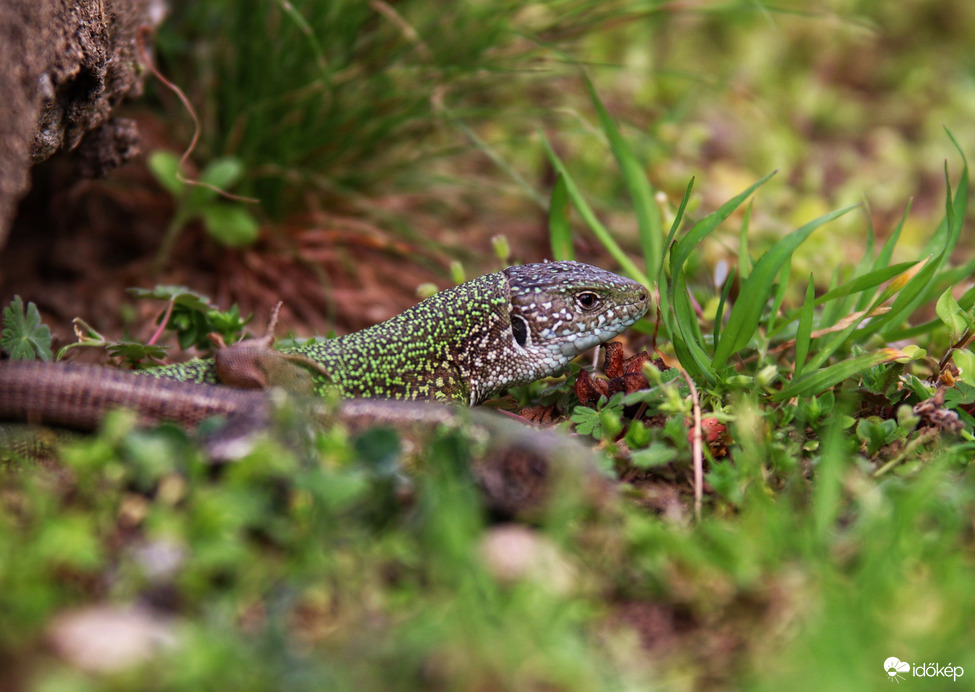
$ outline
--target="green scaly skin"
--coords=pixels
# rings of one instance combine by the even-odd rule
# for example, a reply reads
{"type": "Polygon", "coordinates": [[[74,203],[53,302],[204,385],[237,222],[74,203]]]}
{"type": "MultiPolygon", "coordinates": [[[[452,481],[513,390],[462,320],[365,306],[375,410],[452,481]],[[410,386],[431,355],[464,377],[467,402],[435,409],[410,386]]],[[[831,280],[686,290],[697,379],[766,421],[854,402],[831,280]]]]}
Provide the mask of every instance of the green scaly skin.
{"type": "MultiPolygon", "coordinates": [[[[580,262],[547,262],[506,268],[442,291],[387,321],[361,331],[334,339],[312,339],[296,347],[281,349],[280,353],[309,359],[317,367],[309,369],[315,393],[323,395],[336,389],[342,396],[401,399],[431,399],[476,405],[510,387],[560,373],[576,356],[622,332],[645,314],[649,305],[649,291],[639,283],[580,262]]],[[[149,375],[185,382],[218,383],[213,359],[203,359],[142,371],[149,375]]]]}

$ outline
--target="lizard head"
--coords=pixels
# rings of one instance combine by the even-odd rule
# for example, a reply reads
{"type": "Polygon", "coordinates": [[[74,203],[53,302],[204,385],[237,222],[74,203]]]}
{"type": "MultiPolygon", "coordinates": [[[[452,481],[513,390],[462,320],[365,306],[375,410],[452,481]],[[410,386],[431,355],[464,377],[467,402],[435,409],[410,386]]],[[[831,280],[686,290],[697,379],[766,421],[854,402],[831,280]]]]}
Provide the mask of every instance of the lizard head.
{"type": "Polygon", "coordinates": [[[587,264],[573,261],[558,261],[510,267],[502,271],[508,279],[512,348],[534,366],[533,380],[560,372],[572,360],[587,350],[616,336],[640,319],[649,309],[650,289],[634,281],[587,264]]]}

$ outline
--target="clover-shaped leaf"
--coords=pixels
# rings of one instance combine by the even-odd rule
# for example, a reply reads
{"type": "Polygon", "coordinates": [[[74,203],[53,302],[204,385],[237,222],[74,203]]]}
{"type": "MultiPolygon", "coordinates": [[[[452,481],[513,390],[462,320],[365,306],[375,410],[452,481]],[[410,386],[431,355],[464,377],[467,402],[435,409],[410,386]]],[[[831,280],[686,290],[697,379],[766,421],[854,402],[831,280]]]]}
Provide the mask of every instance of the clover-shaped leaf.
{"type": "Polygon", "coordinates": [[[51,333],[49,328],[43,324],[36,306],[33,302],[28,303],[26,311],[21,298],[18,294],[3,311],[4,325],[0,338],[0,348],[14,360],[27,360],[40,359],[49,362],[53,357],[50,347],[51,341],[51,333]]]}

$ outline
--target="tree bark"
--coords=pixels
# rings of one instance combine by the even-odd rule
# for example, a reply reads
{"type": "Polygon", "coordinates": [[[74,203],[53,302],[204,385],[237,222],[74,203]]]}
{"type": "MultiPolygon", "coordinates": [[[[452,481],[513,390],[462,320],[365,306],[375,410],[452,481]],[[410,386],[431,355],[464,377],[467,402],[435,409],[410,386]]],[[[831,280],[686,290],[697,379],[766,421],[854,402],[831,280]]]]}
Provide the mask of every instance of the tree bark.
{"type": "Polygon", "coordinates": [[[100,176],[138,153],[138,133],[133,122],[113,117],[113,110],[127,97],[141,96],[144,70],[138,61],[138,32],[144,27],[154,29],[164,17],[165,0],[5,0],[0,3],[0,123],[0,250],[4,246],[10,222],[20,199],[30,188],[30,168],[61,150],[75,151],[81,176],[100,176]]]}

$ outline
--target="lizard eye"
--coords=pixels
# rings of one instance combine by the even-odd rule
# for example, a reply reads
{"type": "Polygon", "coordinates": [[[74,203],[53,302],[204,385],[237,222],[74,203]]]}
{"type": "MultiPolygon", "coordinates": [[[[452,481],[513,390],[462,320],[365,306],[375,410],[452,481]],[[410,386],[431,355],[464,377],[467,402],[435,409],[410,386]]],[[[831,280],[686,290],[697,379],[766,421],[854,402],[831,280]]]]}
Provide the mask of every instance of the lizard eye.
{"type": "Polygon", "coordinates": [[[520,316],[512,314],[511,319],[512,332],[516,341],[520,346],[525,347],[528,340],[528,326],[526,320],[520,316]]]}
{"type": "Polygon", "coordinates": [[[600,300],[598,295],[592,292],[582,292],[575,296],[576,303],[584,310],[591,310],[598,306],[600,300]]]}

